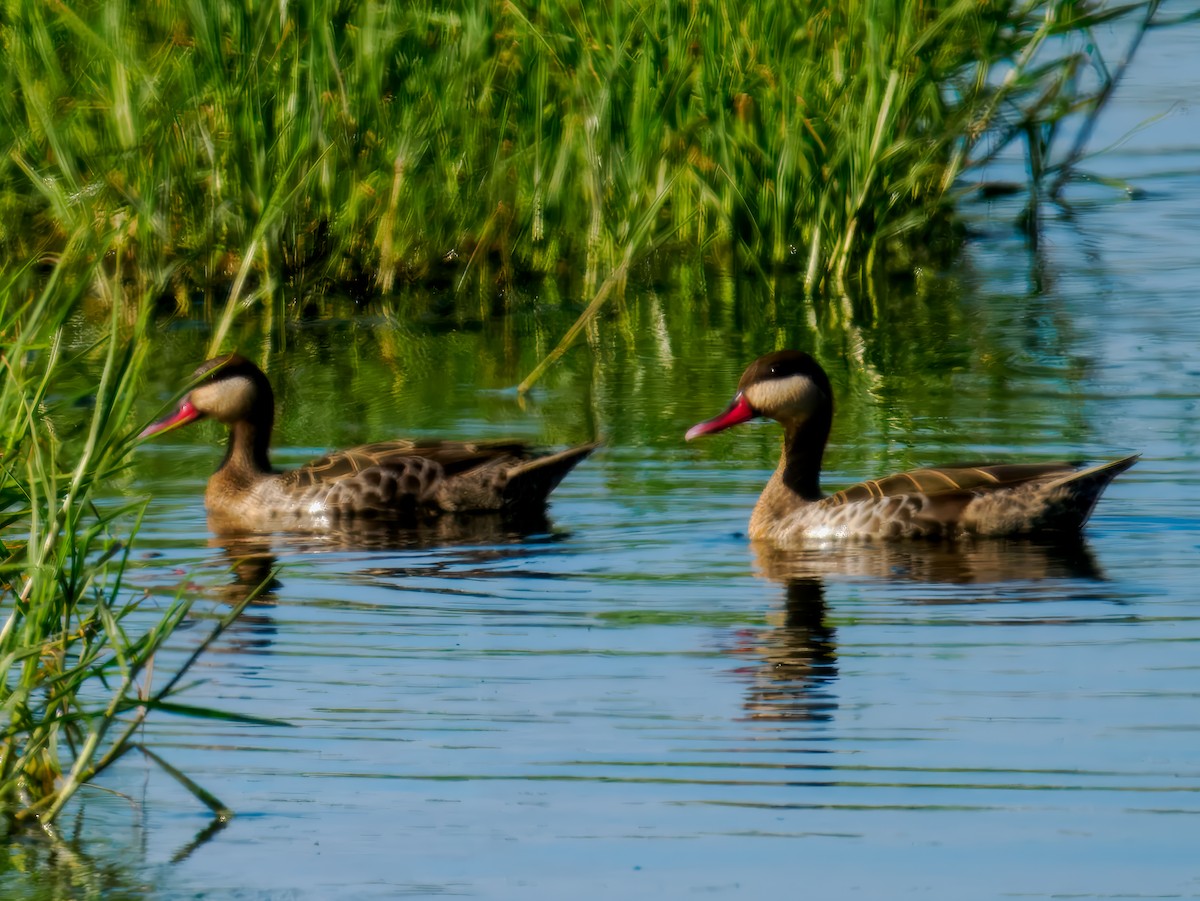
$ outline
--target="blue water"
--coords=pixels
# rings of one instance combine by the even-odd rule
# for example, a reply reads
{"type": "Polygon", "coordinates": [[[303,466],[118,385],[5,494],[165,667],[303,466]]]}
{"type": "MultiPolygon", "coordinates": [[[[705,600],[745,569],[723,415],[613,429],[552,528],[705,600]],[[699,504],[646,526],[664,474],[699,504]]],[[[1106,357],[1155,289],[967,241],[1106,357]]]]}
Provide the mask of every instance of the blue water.
{"type": "MultiPolygon", "coordinates": [[[[457,895],[486,898],[724,897],[762,895],[886,898],[1200,898],[1200,731],[1199,452],[1200,243],[1200,27],[1153,33],[1092,144],[1103,148],[1149,117],[1158,118],[1088,167],[1133,181],[1145,197],[1081,186],[1073,216],[1049,209],[1040,250],[1032,254],[1011,224],[1019,200],[967,206],[979,233],[954,274],[964,323],[947,340],[943,367],[903,382],[870,352],[830,363],[843,412],[826,462],[830,486],[909,465],[1000,454],[1025,457],[1145,455],[1101,500],[1082,548],[1067,551],[996,543],[964,550],[825,547],[781,562],[760,556],[743,535],[749,511],[771,467],[779,435],[772,425],[735,430],[694,447],[675,440],[732,390],[744,360],[691,364],[705,387],[680,384],[669,363],[685,349],[653,334],[623,350],[629,381],[601,368],[551,384],[528,412],[475,386],[449,385],[447,410],[408,412],[442,422],[448,435],[512,433],[563,441],[553,425],[593,416],[612,441],[554,494],[550,530],[516,540],[409,549],[348,549],[331,542],[270,539],[258,545],[209,543],[200,494],[217,456],[214,431],[143,447],[130,491],[154,494],[134,582],[165,591],[186,582],[214,614],[277,566],[276,583],[199,667],[189,702],[280,720],[289,726],[256,726],[152,716],[146,741],[237,812],[227,827],[208,835],[209,812],[150,762],[130,757],[93,790],[64,830],[87,838],[80,882],[107,897],[297,899],[457,895]],[[248,555],[239,583],[228,564],[248,555]]],[[[280,421],[280,459],[295,463],[324,448],[320,425],[295,412],[280,421]]],[[[381,385],[357,398],[333,437],[355,436],[364,419],[403,400],[403,387],[381,385]]],[[[290,376],[300,383],[318,364],[299,355],[290,376]]],[[[740,340],[718,326],[711,341],[740,340]]]]}

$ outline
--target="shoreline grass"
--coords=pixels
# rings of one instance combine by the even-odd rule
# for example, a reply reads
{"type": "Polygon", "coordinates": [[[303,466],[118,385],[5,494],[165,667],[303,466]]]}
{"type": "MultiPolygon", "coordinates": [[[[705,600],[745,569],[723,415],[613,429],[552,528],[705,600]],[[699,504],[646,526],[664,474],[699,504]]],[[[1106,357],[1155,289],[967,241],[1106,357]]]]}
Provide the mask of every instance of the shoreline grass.
{"type": "Polygon", "coordinates": [[[1157,0],[1111,7],[1074,0],[851,0],[802,0],[770,5],[734,0],[689,4],[629,0],[610,4],[486,2],[252,5],[168,0],[148,5],[108,0],[83,4],[16,4],[0,34],[8,55],[0,107],[0,251],[16,261],[56,254],[80,232],[107,232],[140,285],[163,284],[182,308],[199,295],[238,304],[291,302],[326,289],[362,297],[385,296],[406,282],[440,285],[462,296],[491,291],[503,307],[514,294],[506,286],[569,274],[587,299],[618,269],[666,254],[761,272],[799,271],[809,296],[839,295],[870,272],[905,270],[952,255],[962,238],[953,209],[962,173],[1019,140],[1027,145],[1033,223],[1044,187],[1053,200],[1083,155],[1088,131],[1061,158],[1052,158],[1061,122],[1098,113],[1124,69],[1105,62],[1093,29],[1128,18],[1136,41],[1155,23],[1157,0]]]}
{"type": "Polygon", "coordinates": [[[228,717],[218,711],[188,707],[177,700],[184,674],[254,596],[234,605],[205,638],[200,639],[173,672],[153,665],[189,613],[194,599],[180,595],[165,601],[125,585],[132,539],[140,523],[146,500],[116,502],[107,486],[124,468],[138,433],[129,426],[133,402],[149,353],[147,334],[151,303],[121,300],[120,260],[114,263],[115,275],[104,275],[98,263],[106,254],[77,245],[55,263],[45,278],[31,278],[27,267],[0,283],[0,321],[5,341],[0,363],[0,704],[0,813],[6,831],[33,826],[57,842],[54,822],[77,791],[131,751],[140,751],[183,784],[222,821],[230,815],[226,808],[142,744],[138,733],[145,716],[155,711],[206,717],[228,717]],[[107,337],[94,344],[71,348],[66,339],[68,321],[88,291],[106,294],[110,320],[107,337]],[[101,376],[78,397],[66,385],[83,355],[101,376]]]}

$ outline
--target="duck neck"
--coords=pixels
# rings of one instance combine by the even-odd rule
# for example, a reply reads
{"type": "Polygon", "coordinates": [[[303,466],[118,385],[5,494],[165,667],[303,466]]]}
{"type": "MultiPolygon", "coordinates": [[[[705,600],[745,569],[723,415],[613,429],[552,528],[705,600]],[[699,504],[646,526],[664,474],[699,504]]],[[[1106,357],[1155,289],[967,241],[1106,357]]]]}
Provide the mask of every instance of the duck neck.
{"type": "Polygon", "coordinates": [[[786,488],[804,500],[813,501],[822,498],[819,481],[823,453],[827,442],[832,414],[819,412],[804,421],[788,425],[785,430],[784,444],[777,475],[786,488]]]}
{"type": "Polygon", "coordinates": [[[225,457],[219,470],[227,475],[236,475],[252,479],[272,472],[268,452],[272,426],[273,415],[268,415],[264,418],[239,420],[231,425],[229,440],[225,457]]]}

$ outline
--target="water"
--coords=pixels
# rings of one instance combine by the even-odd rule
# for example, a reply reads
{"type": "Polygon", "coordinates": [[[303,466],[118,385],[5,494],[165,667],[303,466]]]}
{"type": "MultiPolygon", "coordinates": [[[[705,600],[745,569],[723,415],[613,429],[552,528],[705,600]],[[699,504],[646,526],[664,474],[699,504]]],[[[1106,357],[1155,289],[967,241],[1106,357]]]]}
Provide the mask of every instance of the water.
{"type": "MultiPolygon", "coordinates": [[[[702,316],[669,292],[641,294],[631,334],[609,326],[555,370],[525,410],[500,389],[516,384],[562,329],[550,318],[449,330],[328,317],[295,327],[272,365],[281,400],[277,458],[293,465],[329,448],[393,435],[518,436],[560,445],[602,433],[608,444],[556,491],[546,531],[443,545],[357,548],[322,540],[210,541],[200,497],[218,456],[216,429],[200,426],[142,448],[125,492],[153,495],[134,582],[164,592],[186,583],[214,613],[278,567],[274,583],[201,666],[188,700],[289,724],[257,726],[152,717],[146,741],[238,813],[219,831],[196,800],[150,763],[130,757],[103,781],[62,824],[84,849],[74,868],[52,867],[33,841],[9,849],[8,889],[26,897],[281,898],[728,896],[805,893],[841,897],[1199,897],[1200,597],[1195,590],[1200,482],[1197,423],[1200,255],[1200,116],[1186,103],[1200,85],[1198,28],[1154,33],[1095,146],[1163,109],[1169,116],[1094,162],[1093,169],[1135,180],[1146,199],[1082,189],[1074,217],[1052,216],[1037,255],[1025,250],[1004,202],[969,207],[980,233],[956,271],[858,337],[756,312],[739,284],[714,282],[702,316]],[[685,447],[682,432],[726,403],[742,365],[778,341],[814,349],[828,364],[840,404],[825,479],[829,487],[900,468],[974,457],[1101,458],[1141,450],[1144,459],[1107,491],[1078,549],[992,542],[957,552],[938,546],[827,548],[779,559],[747,543],[744,523],[777,453],[778,429],[752,425],[685,447]]],[[[165,334],[146,417],[197,360],[204,338],[187,326],[165,334]]]]}

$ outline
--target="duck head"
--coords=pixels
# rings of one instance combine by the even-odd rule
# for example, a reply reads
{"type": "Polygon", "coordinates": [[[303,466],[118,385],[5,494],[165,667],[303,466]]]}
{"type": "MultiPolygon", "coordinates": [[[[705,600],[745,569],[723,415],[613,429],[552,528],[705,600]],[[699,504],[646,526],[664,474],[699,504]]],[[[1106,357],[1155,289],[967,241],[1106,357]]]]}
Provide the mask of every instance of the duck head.
{"type": "Polygon", "coordinates": [[[684,438],[689,441],[699,436],[720,431],[760,416],[773,419],[781,423],[789,435],[807,424],[819,427],[823,425],[826,435],[832,418],[833,394],[827,374],[809,354],[793,350],[781,350],[762,356],[750,365],[743,374],[732,402],[724,412],[689,429],[684,438]]]}
{"type": "Polygon", "coordinates": [[[163,433],[204,418],[211,418],[230,426],[240,423],[250,423],[269,435],[274,413],[274,399],[270,384],[263,372],[252,362],[234,353],[206,361],[193,374],[194,387],[182,400],[174,413],[147,427],[138,437],[144,438],[163,433]]]}

